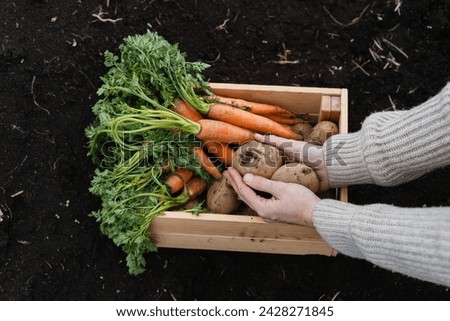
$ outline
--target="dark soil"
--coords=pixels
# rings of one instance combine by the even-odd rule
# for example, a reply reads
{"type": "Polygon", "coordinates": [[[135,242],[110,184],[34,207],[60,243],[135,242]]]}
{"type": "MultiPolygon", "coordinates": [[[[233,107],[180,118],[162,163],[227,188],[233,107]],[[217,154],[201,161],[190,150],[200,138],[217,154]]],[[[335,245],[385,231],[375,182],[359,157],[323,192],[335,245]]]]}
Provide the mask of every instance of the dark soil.
{"type": "MultiPolygon", "coordinates": [[[[104,69],[102,54],[106,49],[115,51],[125,36],[155,30],[171,42],[177,42],[191,60],[201,60],[212,64],[206,75],[214,82],[341,87],[349,89],[350,131],[357,131],[365,117],[376,111],[411,108],[437,93],[450,78],[450,6],[448,1],[403,1],[399,11],[395,11],[395,1],[203,1],[170,1],[118,0],[104,1],[2,0],[0,63],[0,115],[1,151],[0,208],[4,215],[0,227],[0,299],[8,300],[330,300],[449,300],[450,294],[447,288],[413,279],[376,267],[372,264],[340,255],[336,257],[272,255],[207,251],[160,249],[158,253],[148,255],[149,270],[138,278],[128,275],[123,252],[100,233],[98,225],[87,213],[99,207],[99,201],[88,193],[93,167],[87,157],[84,129],[93,119],[91,110],[104,69]],[[123,19],[114,23],[100,21],[92,16],[98,13],[102,6],[103,18],[123,19]],[[289,61],[298,60],[298,64],[278,64],[280,54],[286,54],[289,61]],[[368,49],[385,57],[376,62],[368,49]],[[383,51],[373,42],[377,38],[383,51]],[[384,38],[401,50],[389,45],[384,38]]],[[[395,188],[360,186],[350,188],[350,202],[361,204],[380,202],[402,206],[450,206],[450,172],[448,168],[433,172],[418,180],[395,188]]]]}

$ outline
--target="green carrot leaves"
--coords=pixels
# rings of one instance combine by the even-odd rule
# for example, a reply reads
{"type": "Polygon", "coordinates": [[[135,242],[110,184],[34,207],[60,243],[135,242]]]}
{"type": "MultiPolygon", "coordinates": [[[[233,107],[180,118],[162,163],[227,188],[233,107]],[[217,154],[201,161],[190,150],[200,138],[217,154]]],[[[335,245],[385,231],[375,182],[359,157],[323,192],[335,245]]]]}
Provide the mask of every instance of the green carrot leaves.
{"type": "MultiPolygon", "coordinates": [[[[192,147],[199,144],[194,135],[200,131],[200,125],[174,112],[170,108],[174,99],[180,97],[200,111],[206,112],[209,108],[209,104],[200,99],[195,90],[199,89],[207,92],[208,85],[201,74],[209,65],[197,62],[188,62],[184,53],[180,52],[177,45],[172,45],[156,33],[148,32],[144,34],[126,37],[119,48],[120,54],[116,55],[108,51],[104,53],[104,63],[108,70],[106,74],[101,77],[102,85],[97,92],[99,99],[92,108],[95,118],[94,122],[85,129],[89,147],[88,153],[93,159],[97,167],[91,182],[90,192],[100,198],[102,202],[101,209],[90,214],[99,222],[101,232],[107,236],[128,255],[126,261],[130,273],[135,275],[143,272],[146,264],[144,254],[158,249],[148,234],[149,226],[156,216],[171,208],[180,206],[188,201],[189,195],[184,192],[172,197],[163,183],[164,174],[163,169],[167,164],[172,168],[189,168],[203,178],[210,180],[209,175],[204,171],[191,151],[192,147]]],[[[190,211],[195,212],[202,211],[199,207],[190,211]]]]}

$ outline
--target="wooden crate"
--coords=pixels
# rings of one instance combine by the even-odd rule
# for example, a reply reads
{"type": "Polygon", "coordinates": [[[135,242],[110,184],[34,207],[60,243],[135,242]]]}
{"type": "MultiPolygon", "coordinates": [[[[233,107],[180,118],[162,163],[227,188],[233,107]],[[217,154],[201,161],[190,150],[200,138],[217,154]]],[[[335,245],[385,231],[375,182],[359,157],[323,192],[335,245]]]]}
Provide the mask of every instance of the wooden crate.
{"type": "MultiPolygon", "coordinates": [[[[239,215],[221,214],[206,214],[195,215],[183,212],[168,212],[158,217],[151,223],[150,235],[160,248],[178,248],[271,253],[303,255],[308,254],[335,255],[334,250],[325,243],[314,228],[281,223],[268,223],[260,217],[239,215]]],[[[211,87],[215,94],[254,101],[280,105],[297,114],[307,114],[319,120],[331,120],[339,124],[339,133],[347,133],[347,110],[348,102],[346,89],[285,86],[275,86],[213,83],[211,87]]],[[[348,202],[348,189],[344,187],[337,190],[336,198],[342,201],[348,202]]]]}

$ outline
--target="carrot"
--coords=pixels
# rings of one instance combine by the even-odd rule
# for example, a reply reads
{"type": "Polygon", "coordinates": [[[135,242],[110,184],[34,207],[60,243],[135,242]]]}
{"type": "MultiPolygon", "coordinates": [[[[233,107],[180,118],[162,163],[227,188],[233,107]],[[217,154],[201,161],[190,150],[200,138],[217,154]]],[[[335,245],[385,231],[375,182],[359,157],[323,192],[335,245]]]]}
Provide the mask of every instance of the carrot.
{"type": "Polygon", "coordinates": [[[191,120],[196,121],[203,119],[202,115],[193,107],[181,99],[180,98],[176,98],[173,103],[172,106],[173,104],[172,110],[185,117],[191,120]]]}
{"type": "Polygon", "coordinates": [[[214,101],[243,109],[252,113],[260,115],[267,115],[269,114],[280,115],[293,118],[295,115],[283,108],[275,105],[253,102],[242,99],[239,99],[216,95],[208,97],[209,100],[214,101]]]}
{"type": "MultiPolygon", "coordinates": [[[[198,122],[204,118],[196,109],[185,102],[178,98],[174,100],[172,110],[185,117],[193,121],[198,122]]],[[[263,117],[265,117],[274,121],[280,124],[286,124],[290,125],[298,123],[297,118],[292,118],[288,116],[277,114],[269,114],[263,117]]],[[[229,137],[224,137],[220,143],[225,142],[223,143],[235,142],[231,141],[229,137]]],[[[215,116],[216,117],[209,117],[218,120],[223,120],[219,117],[215,116]]],[[[208,127],[214,123],[206,121],[204,123],[208,123],[208,127]]],[[[242,130],[237,131],[236,128],[235,134],[239,132],[243,134],[242,130]]],[[[210,111],[217,104],[212,104],[210,110],[210,111]]],[[[208,136],[212,133],[209,133],[207,138],[212,140],[212,137],[208,136]]],[[[240,141],[236,143],[243,143],[246,141],[240,141]]],[[[253,129],[251,125],[248,129],[253,129]]],[[[233,124],[233,123],[229,121],[224,121],[227,122],[233,124]]],[[[211,114],[217,115],[217,112],[211,114]]],[[[210,112],[206,115],[210,116],[210,112]]],[[[219,124],[215,123],[215,127],[219,124]]],[[[202,135],[206,135],[204,131],[202,135]]],[[[285,137],[280,134],[279,136],[285,137]]],[[[246,127],[238,125],[240,127],[246,127]]],[[[222,106],[227,106],[226,104],[222,106]]],[[[241,115],[246,115],[245,113],[241,115]]],[[[290,130],[289,128],[286,130],[290,130]]]]}
{"type": "Polygon", "coordinates": [[[252,140],[254,140],[254,132],[250,130],[221,121],[214,120],[208,119],[202,119],[198,121],[201,127],[200,132],[195,136],[204,142],[212,141],[224,143],[231,143],[242,144],[252,140]]]}
{"type": "Polygon", "coordinates": [[[186,185],[185,190],[188,194],[189,196],[189,200],[192,200],[196,198],[203,192],[207,189],[207,182],[202,178],[198,176],[195,177],[194,176],[191,180],[190,179],[186,185]]]}
{"type": "Polygon", "coordinates": [[[288,139],[301,139],[300,135],[295,132],[290,128],[260,115],[250,113],[240,109],[232,107],[228,105],[215,103],[211,105],[210,110],[207,115],[209,118],[225,122],[263,134],[268,134],[270,133],[288,139]]]}
{"type": "Polygon", "coordinates": [[[169,163],[165,163],[167,164],[162,165],[161,169],[163,173],[167,173],[171,172],[171,167],[169,163]]]}
{"type": "Polygon", "coordinates": [[[204,142],[204,146],[207,148],[208,152],[214,155],[221,161],[226,165],[229,166],[233,163],[232,162],[235,152],[232,147],[225,143],[216,142],[212,141],[204,142]]]}
{"type": "Polygon", "coordinates": [[[299,123],[300,121],[298,118],[284,117],[280,115],[272,114],[268,115],[264,115],[265,117],[270,119],[278,123],[288,125],[294,125],[299,123]]]}
{"type": "Polygon", "coordinates": [[[200,163],[203,169],[205,169],[210,175],[216,179],[221,179],[222,175],[218,168],[215,166],[203,150],[202,147],[195,147],[194,146],[193,151],[196,155],[198,160],[200,163]]]}
{"type": "Polygon", "coordinates": [[[173,173],[169,175],[165,181],[165,184],[169,189],[170,194],[174,194],[181,190],[187,182],[191,179],[194,174],[195,173],[191,170],[186,168],[177,168],[173,173]]]}

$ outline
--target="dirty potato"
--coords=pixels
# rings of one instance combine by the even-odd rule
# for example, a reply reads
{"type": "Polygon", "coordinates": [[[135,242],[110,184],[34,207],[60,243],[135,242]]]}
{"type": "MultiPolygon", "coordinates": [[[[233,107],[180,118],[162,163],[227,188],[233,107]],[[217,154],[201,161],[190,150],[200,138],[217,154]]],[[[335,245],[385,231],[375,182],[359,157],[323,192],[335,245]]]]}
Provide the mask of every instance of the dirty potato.
{"type": "Polygon", "coordinates": [[[283,165],[283,156],[280,150],[273,146],[255,141],[251,141],[239,147],[234,156],[232,166],[242,175],[250,173],[268,178],[271,178],[275,171],[283,165]]]}
{"type": "Polygon", "coordinates": [[[208,190],[206,198],[206,204],[209,211],[213,213],[218,213],[227,214],[232,213],[238,209],[242,202],[238,198],[237,194],[232,187],[228,184],[226,179],[222,177],[222,179],[214,181],[208,190]]]}
{"type": "Polygon", "coordinates": [[[338,129],[337,125],[330,121],[321,121],[314,126],[307,140],[309,142],[318,145],[323,145],[328,138],[338,133],[338,129]]]}
{"type": "Polygon", "coordinates": [[[312,191],[312,192],[317,193],[319,189],[319,180],[316,174],[313,169],[301,163],[289,163],[279,168],[273,175],[271,179],[275,181],[280,181],[288,183],[294,183],[302,185],[306,187],[312,191]]]}

